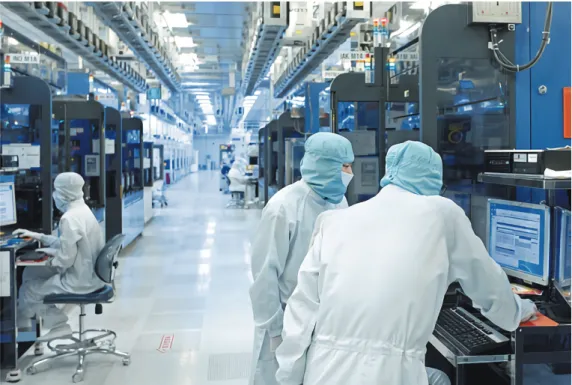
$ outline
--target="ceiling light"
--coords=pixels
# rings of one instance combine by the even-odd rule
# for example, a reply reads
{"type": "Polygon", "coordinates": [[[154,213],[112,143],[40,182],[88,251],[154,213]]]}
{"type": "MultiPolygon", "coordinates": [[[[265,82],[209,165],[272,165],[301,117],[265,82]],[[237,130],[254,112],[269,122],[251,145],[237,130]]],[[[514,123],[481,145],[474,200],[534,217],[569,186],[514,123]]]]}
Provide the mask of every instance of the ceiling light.
{"type": "Polygon", "coordinates": [[[170,29],[177,28],[187,28],[190,24],[187,19],[186,15],[183,13],[170,13],[169,11],[165,11],[164,15],[163,16],[165,20],[165,21],[170,29]]]}
{"type": "Polygon", "coordinates": [[[210,97],[207,95],[197,95],[195,98],[198,100],[210,100],[210,97]]]}
{"type": "Polygon", "coordinates": [[[262,91],[258,90],[256,91],[255,91],[254,95],[257,96],[261,94],[261,92],[262,91]]]}
{"type": "Polygon", "coordinates": [[[180,48],[191,48],[196,46],[191,36],[175,36],[175,44],[180,48]]]}
{"type": "Polygon", "coordinates": [[[206,118],[206,123],[209,125],[214,125],[216,124],[216,120],[214,116],[215,115],[207,115],[206,118]]]}

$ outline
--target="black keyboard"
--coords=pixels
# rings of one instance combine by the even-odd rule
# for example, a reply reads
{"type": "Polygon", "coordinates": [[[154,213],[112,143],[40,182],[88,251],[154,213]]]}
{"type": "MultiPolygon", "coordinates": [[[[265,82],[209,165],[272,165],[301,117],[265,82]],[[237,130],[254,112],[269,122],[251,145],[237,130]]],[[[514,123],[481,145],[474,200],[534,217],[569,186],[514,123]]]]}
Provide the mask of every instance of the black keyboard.
{"type": "Polygon", "coordinates": [[[466,355],[476,355],[491,352],[497,352],[501,350],[509,348],[509,339],[474,316],[464,309],[460,308],[452,308],[450,309],[444,309],[440,312],[435,329],[436,334],[450,342],[463,353],[466,355]]]}

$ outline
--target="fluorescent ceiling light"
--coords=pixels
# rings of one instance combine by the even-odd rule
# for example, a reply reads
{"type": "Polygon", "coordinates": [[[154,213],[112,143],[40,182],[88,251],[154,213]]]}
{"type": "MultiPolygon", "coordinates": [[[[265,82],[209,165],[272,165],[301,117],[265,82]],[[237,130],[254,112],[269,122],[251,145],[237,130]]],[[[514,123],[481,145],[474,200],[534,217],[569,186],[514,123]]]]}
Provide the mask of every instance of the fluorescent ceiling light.
{"type": "Polygon", "coordinates": [[[212,86],[212,83],[202,82],[184,82],[183,81],[182,86],[188,86],[203,87],[212,86]]]}
{"type": "Polygon", "coordinates": [[[170,13],[169,11],[165,11],[164,16],[165,21],[170,29],[177,28],[187,28],[190,24],[187,19],[186,15],[183,13],[170,13]]]}
{"type": "Polygon", "coordinates": [[[210,100],[210,96],[206,95],[197,95],[195,98],[198,100],[210,100]]]}
{"type": "Polygon", "coordinates": [[[216,120],[214,116],[215,115],[208,115],[207,114],[206,119],[207,124],[211,125],[215,125],[216,124],[216,120]]]}
{"type": "Polygon", "coordinates": [[[175,44],[180,48],[191,48],[196,46],[191,36],[175,36],[175,44]]]}
{"type": "Polygon", "coordinates": [[[205,91],[189,91],[192,93],[196,95],[209,95],[209,93],[205,91]]]}

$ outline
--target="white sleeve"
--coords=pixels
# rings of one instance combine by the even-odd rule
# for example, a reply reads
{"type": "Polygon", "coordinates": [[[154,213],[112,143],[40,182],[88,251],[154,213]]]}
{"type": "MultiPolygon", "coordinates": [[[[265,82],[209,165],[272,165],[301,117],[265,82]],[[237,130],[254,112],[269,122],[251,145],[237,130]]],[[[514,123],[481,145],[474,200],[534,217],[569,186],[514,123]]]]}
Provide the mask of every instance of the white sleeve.
{"type": "Polygon", "coordinates": [[[82,238],[78,227],[73,219],[63,217],[60,221],[60,229],[59,246],[56,248],[57,252],[52,261],[52,266],[59,268],[65,271],[73,265],[76,259],[78,252],[77,242],[82,238]]]}
{"type": "Polygon", "coordinates": [[[466,294],[472,299],[475,307],[479,309],[484,316],[498,326],[508,331],[514,331],[519,326],[521,319],[521,299],[513,293],[506,274],[498,264],[491,258],[482,242],[475,234],[469,220],[461,209],[452,203],[447,216],[449,231],[453,236],[448,241],[448,246],[450,262],[449,282],[458,281],[466,294]]]}
{"type": "Polygon", "coordinates": [[[42,234],[40,240],[40,241],[43,245],[43,247],[58,248],[60,248],[60,241],[58,237],[51,235],[42,234]]]}
{"type": "Polygon", "coordinates": [[[264,211],[256,234],[252,244],[251,268],[254,281],[250,289],[250,294],[255,325],[260,328],[267,330],[271,337],[279,337],[282,331],[283,311],[279,289],[279,278],[283,273],[289,252],[290,238],[289,221],[282,207],[275,210],[264,211]]]}
{"type": "Polygon", "coordinates": [[[311,342],[313,332],[315,327],[320,301],[319,288],[320,254],[322,239],[322,228],[321,224],[324,216],[322,214],[317,221],[312,243],[298,273],[298,284],[288,301],[284,317],[284,326],[282,334],[283,341],[276,351],[276,356],[279,366],[276,377],[279,384],[284,385],[299,385],[303,383],[306,364],[306,354],[311,342]]]}

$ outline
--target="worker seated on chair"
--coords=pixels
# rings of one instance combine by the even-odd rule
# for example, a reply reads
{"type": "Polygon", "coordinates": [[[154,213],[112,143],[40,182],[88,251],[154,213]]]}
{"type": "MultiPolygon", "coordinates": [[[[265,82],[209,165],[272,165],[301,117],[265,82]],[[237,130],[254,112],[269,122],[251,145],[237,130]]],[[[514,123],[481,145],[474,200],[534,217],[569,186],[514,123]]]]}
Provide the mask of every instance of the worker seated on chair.
{"type": "Polygon", "coordinates": [[[31,326],[31,318],[38,316],[44,320],[44,327],[51,331],[39,339],[44,341],[72,334],[71,327],[67,324],[68,318],[62,310],[53,305],[43,305],[44,297],[53,294],[87,294],[103,288],[104,284],[95,274],[94,267],[98,255],[104,246],[104,239],[98,222],[91,210],[84,201],[83,187],[85,182],[79,174],[70,172],[60,174],[55,178],[53,197],[56,206],[63,214],[59,223],[59,237],[37,233],[18,228],[14,233],[21,237],[37,239],[45,247],[37,250],[51,256],[47,266],[37,266],[25,268],[19,293],[18,310],[18,327],[25,328],[31,326]]]}
{"type": "Polygon", "coordinates": [[[241,158],[237,158],[233,163],[231,168],[228,174],[228,178],[230,182],[230,188],[231,193],[244,193],[246,189],[247,180],[246,173],[246,161],[241,158]]]}

